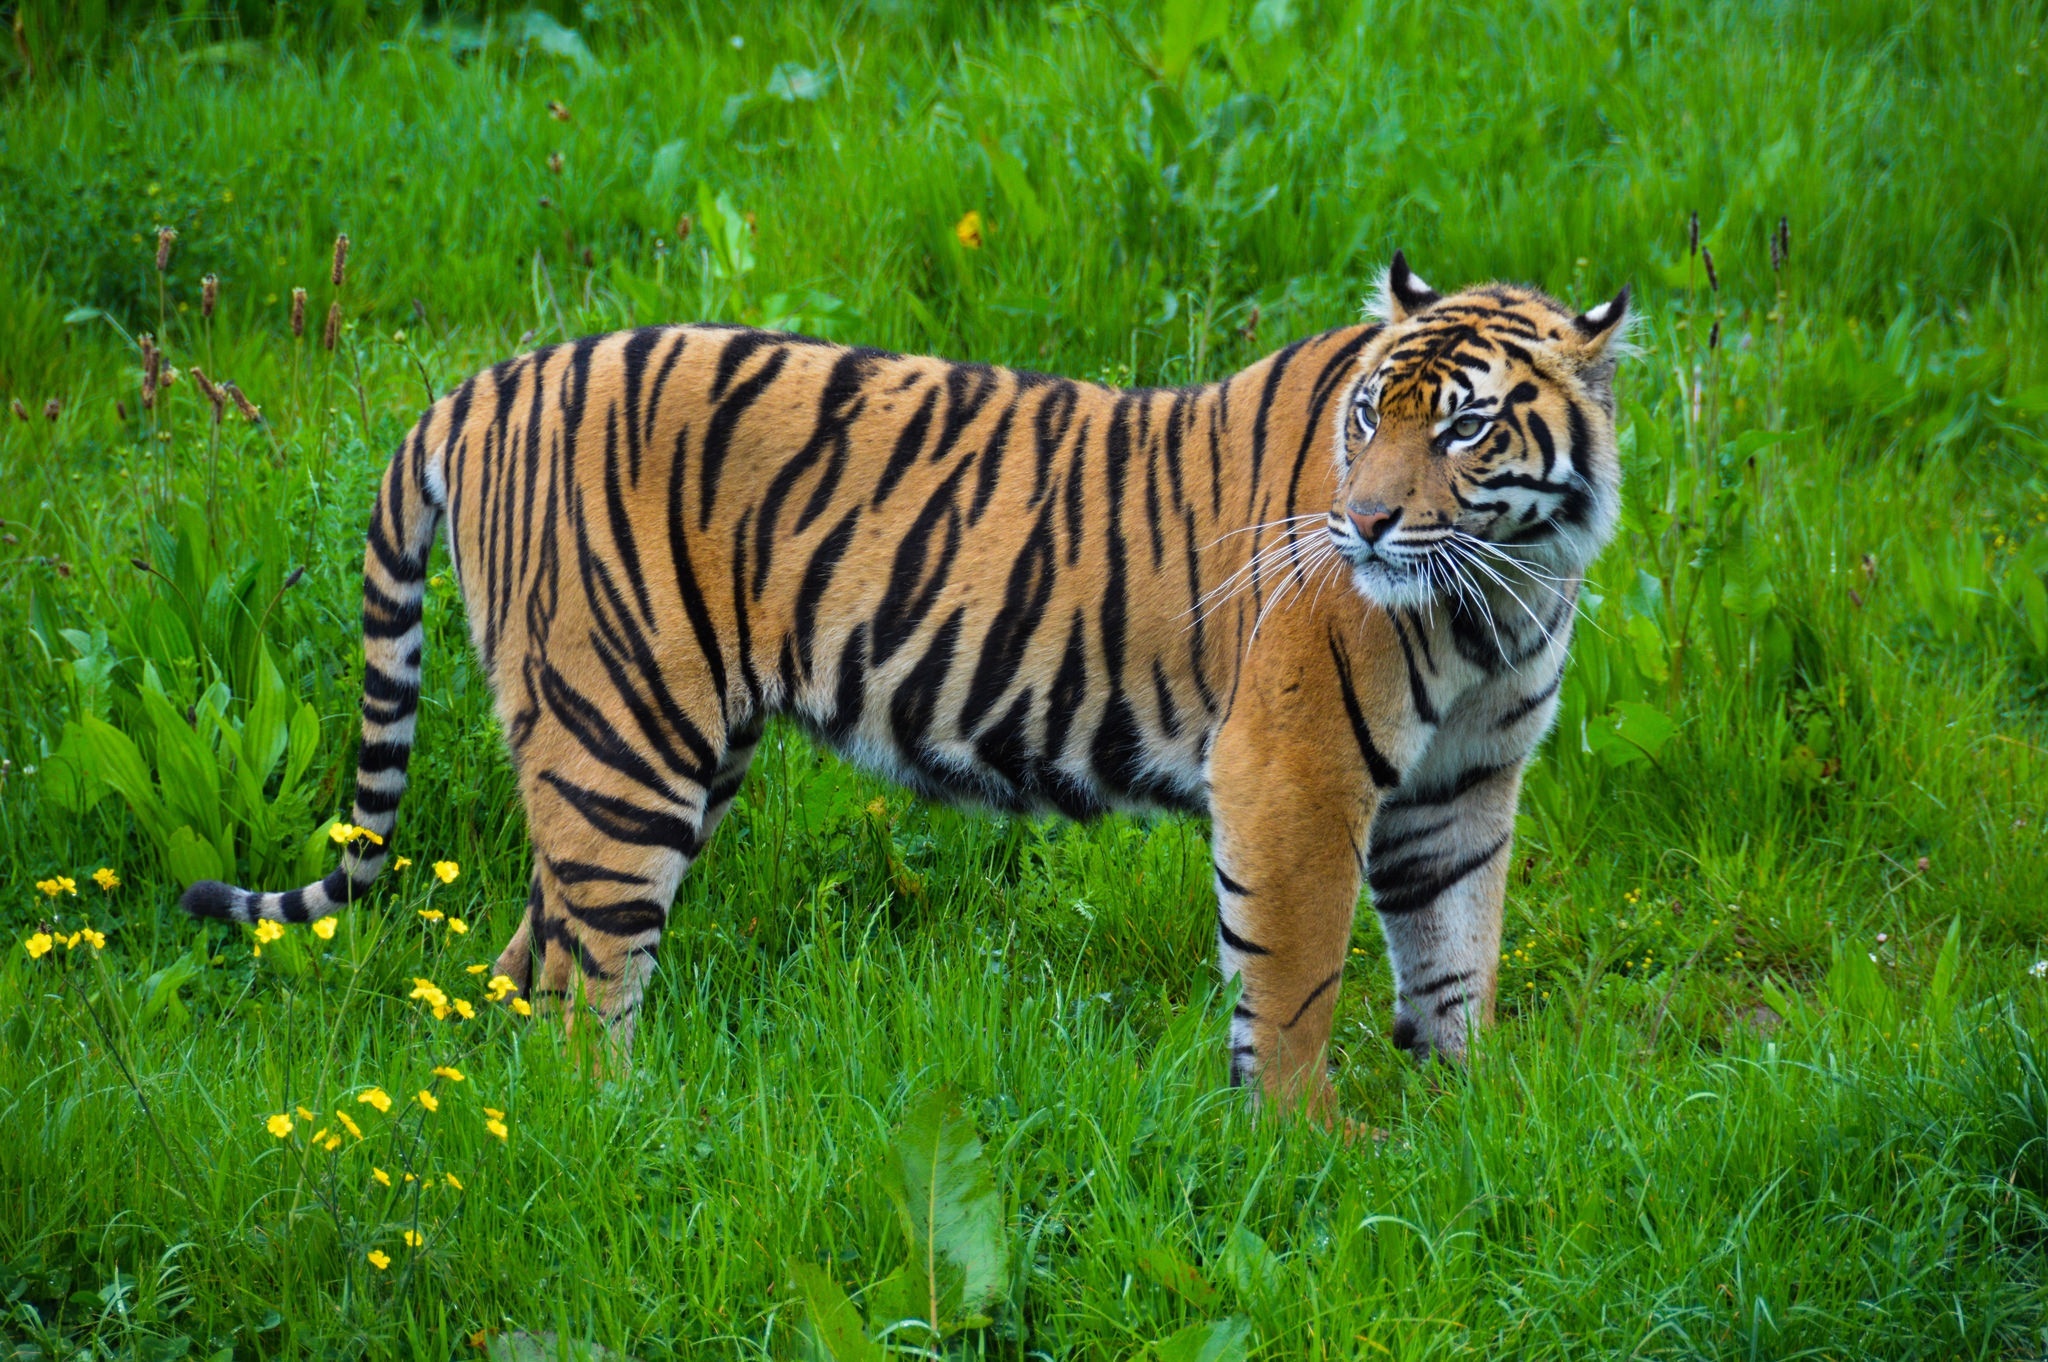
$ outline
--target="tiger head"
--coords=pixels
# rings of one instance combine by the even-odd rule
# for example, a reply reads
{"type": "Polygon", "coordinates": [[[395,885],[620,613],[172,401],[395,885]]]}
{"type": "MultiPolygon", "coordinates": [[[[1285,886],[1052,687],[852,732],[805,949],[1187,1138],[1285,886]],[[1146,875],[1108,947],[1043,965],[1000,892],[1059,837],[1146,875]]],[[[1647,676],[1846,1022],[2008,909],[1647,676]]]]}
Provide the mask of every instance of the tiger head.
{"type": "Polygon", "coordinates": [[[1444,297],[1429,288],[1396,252],[1382,286],[1380,305],[1385,325],[1365,346],[1335,430],[1337,492],[1327,529],[1362,594],[1386,608],[1411,607],[1523,578],[1582,574],[1612,534],[1618,508],[1619,466],[1615,448],[1613,380],[1616,363],[1624,352],[1630,290],[1579,314],[1532,288],[1491,284],[1444,297]]]}

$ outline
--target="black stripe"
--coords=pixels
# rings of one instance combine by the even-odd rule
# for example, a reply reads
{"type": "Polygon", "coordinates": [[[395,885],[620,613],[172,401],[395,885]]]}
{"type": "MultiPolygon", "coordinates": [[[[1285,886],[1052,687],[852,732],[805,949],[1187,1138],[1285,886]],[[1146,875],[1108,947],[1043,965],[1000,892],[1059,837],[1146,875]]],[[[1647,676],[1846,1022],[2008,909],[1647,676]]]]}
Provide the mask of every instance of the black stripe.
{"type": "Polygon", "coordinates": [[[1270,950],[1237,935],[1231,928],[1225,919],[1219,905],[1217,921],[1220,938],[1224,945],[1242,954],[1261,956],[1270,955],[1270,950]]]}
{"type": "Polygon", "coordinates": [[[538,775],[597,831],[619,842],[677,850],[693,858],[699,848],[695,824],[685,818],[658,810],[652,810],[581,786],[548,769],[538,775]]]}
{"type": "Polygon", "coordinates": [[[939,389],[935,384],[927,388],[923,400],[900,432],[874,491],[872,505],[878,508],[891,493],[903,475],[915,462],[922,449],[936,405],[939,389]]]}
{"type": "Polygon", "coordinates": [[[1326,992],[1338,983],[1344,973],[1341,965],[1337,970],[1316,986],[1307,996],[1287,1022],[1283,1024],[1282,1029],[1290,1029],[1298,1023],[1309,1007],[1326,992]]]}
{"type": "MultiPolygon", "coordinates": [[[[780,375],[789,354],[787,348],[776,348],[751,378],[735,386],[729,396],[717,405],[709,424],[700,452],[700,529],[708,529],[722,472],[739,420],[751,406],[780,375]]],[[[747,337],[732,342],[720,360],[720,374],[724,375],[728,359],[747,337]]],[[[713,401],[723,387],[723,381],[714,384],[713,401]]]]}
{"type": "Polygon", "coordinates": [[[1242,897],[1248,897],[1252,896],[1252,891],[1234,879],[1218,863],[1213,865],[1214,872],[1221,887],[1226,891],[1234,895],[1242,897]]]}
{"type": "Polygon", "coordinates": [[[1557,693],[1561,685],[1563,673],[1561,669],[1550,683],[1535,693],[1525,697],[1502,714],[1495,725],[1497,731],[1507,729],[1527,716],[1557,693]]]}
{"type": "Polygon", "coordinates": [[[1474,976],[1475,970],[1464,970],[1441,975],[1427,983],[1408,990],[1403,990],[1401,996],[1408,999],[1419,999],[1426,998],[1449,987],[1463,983],[1474,976]]]}
{"type": "Polygon", "coordinates": [[[1509,765],[1478,764],[1465,770],[1448,782],[1401,792],[1389,797],[1384,807],[1414,808],[1437,806],[1451,803],[1480,784],[1512,769],[1509,765]]]}
{"type": "Polygon", "coordinates": [[[980,656],[960,714],[961,733],[971,733],[1015,679],[1025,659],[1031,639],[1042,622],[1053,593],[1056,575],[1052,504],[1047,501],[1015,557],[1006,584],[1003,603],[983,640],[980,656]]]}
{"type": "Polygon", "coordinates": [[[955,499],[960,483],[974,462],[974,454],[959,462],[928,499],[899,542],[883,597],[877,608],[872,625],[874,665],[880,667],[911,639],[934,605],[947,580],[961,541],[961,518],[955,499]],[[944,532],[934,561],[931,553],[942,526],[944,532]]]}
{"type": "Polygon", "coordinates": [[[592,883],[616,883],[628,885],[646,885],[652,882],[640,875],[592,862],[547,858],[547,870],[560,884],[569,885],[592,883]]]}
{"type": "Polygon", "coordinates": [[[708,670],[722,711],[727,695],[728,681],[721,643],[711,617],[703,589],[698,581],[687,543],[683,505],[683,488],[688,430],[687,424],[678,432],[670,469],[667,505],[669,548],[676,587],[701,655],[708,670]]]}
{"type": "Polygon", "coordinates": [[[840,562],[850,545],[855,527],[863,508],[857,502],[829,533],[824,536],[806,566],[797,594],[792,616],[792,626],[802,675],[808,679],[812,666],[811,648],[819,606],[840,562]]]}
{"type": "Polygon", "coordinates": [[[1509,834],[1503,834],[1482,852],[1454,860],[1425,856],[1405,859],[1388,866],[1375,866],[1370,877],[1373,887],[1373,907],[1384,916],[1396,916],[1416,912],[1433,904],[1440,896],[1495,859],[1510,840],[1509,834]],[[1407,877],[1425,871],[1416,880],[1407,877]]]}
{"type": "Polygon", "coordinates": [[[564,903],[569,915],[592,930],[613,936],[638,935],[652,930],[657,931],[665,926],[668,913],[665,906],[651,899],[636,899],[614,904],[583,906],[565,897],[564,903]]]}
{"type": "Polygon", "coordinates": [[[1382,789],[1392,789],[1400,783],[1400,773],[1377,747],[1361,708],[1353,683],[1350,664],[1333,631],[1327,639],[1339,683],[1341,696],[1358,748],[1373,782],[1382,789]]]}

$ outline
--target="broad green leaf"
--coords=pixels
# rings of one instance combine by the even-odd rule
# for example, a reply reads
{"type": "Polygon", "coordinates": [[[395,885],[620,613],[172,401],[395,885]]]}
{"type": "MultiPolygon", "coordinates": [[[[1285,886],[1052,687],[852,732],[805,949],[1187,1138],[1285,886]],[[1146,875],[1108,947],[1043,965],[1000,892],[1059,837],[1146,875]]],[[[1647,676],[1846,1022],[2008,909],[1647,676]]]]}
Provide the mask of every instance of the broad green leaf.
{"type": "Polygon", "coordinates": [[[1197,1269],[1184,1261],[1164,1244],[1156,1244],[1139,1251],[1137,1258],[1138,1269],[1150,1280],[1182,1297],[1197,1308],[1206,1309],[1214,1305],[1218,1296],[1217,1289],[1203,1277],[1197,1269]]]}
{"type": "Polygon", "coordinates": [[[1240,1298],[1249,1304],[1271,1298],[1279,1285],[1279,1261],[1262,1237],[1240,1225],[1226,1242],[1220,1265],[1222,1273],[1230,1282],[1240,1298]]]}
{"type": "Polygon", "coordinates": [[[648,178],[644,185],[647,195],[659,211],[668,212],[678,196],[684,176],[684,159],[687,149],[685,141],[678,140],[665,143],[653,154],[648,178]]]}
{"type": "Polygon", "coordinates": [[[802,1297],[815,1342],[826,1362],[883,1362],[887,1355],[882,1348],[867,1337],[859,1313],[844,1291],[817,1265],[793,1258],[788,1265],[789,1278],[802,1297]]]}
{"type": "Polygon", "coordinates": [[[971,1119],[963,1115],[949,1093],[939,1091],[914,1100],[894,1138],[883,1180],[912,1249],[912,1270],[921,1276],[926,1298],[921,1312],[941,1332],[985,1322],[984,1310],[1004,1297],[1008,1274],[1008,1249],[1000,1197],[971,1119]]]}
{"type": "Polygon", "coordinates": [[[166,697],[161,690],[145,685],[139,695],[154,728],[158,781],[163,802],[174,817],[187,824],[208,828],[221,821],[219,769],[213,750],[192,723],[166,697]]]}
{"type": "Polygon", "coordinates": [[[98,717],[89,714],[81,716],[78,726],[80,738],[79,752],[97,776],[123,797],[147,834],[160,845],[171,829],[166,812],[137,746],[128,736],[98,717]]]}
{"type": "Polygon", "coordinates": [[[866,1312],[876,1337],[886,1339],[893,1337],[897,1326],[909,1326],[908,1341],[921,1340],[930,1328],[928,1287],[923,1274],[916,1264],[907,1264],[886,1277],[872,1284],[861,1293],[861,1303],[866,1312]]]}
{"type": "Polygon", "coordinates": [[[319,739],[319,725],[317,712],[310,703],[303,703],[292,719],[288,732],[288,758],[284,777],[280,789],[280,799],[298,784],[317,752],[319,739]]]}
{"type": "Polygon", "coordinates": [[[1169,80],[1178,81],[1186,72],[1198,47],[1225,36],[1229,20],[1229,0],[1163,0],[1161,11],[1160,69],[1169,80]]]}
{"type": "Polygon", "coordinates": [[[201,880],[219,880],[225,878],[227,871],[213,845],[199,837],[189,826],[180,826],[171,833],[164,848],[167,866],[174,880],[182,886],[201,880]]]}
{"type": "Polygon", "coordinates": [[[1248,1354],[1248,1342],[1251,1330],[1250,1322],[1242,1317],[1233,1316],[1219,1321],[1193,1324],[1152,1345],[1152,1354],[1160,1362],[1244,1362],[1248,1354]]]}

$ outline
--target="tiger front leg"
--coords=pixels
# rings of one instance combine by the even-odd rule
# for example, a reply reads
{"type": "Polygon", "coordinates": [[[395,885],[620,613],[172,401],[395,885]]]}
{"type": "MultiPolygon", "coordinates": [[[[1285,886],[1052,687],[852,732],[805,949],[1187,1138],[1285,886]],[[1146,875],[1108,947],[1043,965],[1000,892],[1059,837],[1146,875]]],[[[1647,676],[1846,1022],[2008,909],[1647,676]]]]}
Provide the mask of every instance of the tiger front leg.
{"type": "Polygon", "coordinates": [[[1419,1058],[1435,1055],[1462,1062],[1474,1029],[1491,1023],[1495,1007],[1505,887],[1522,762],[1497,765],[1433,761],[1382,803],[1372,829],[1369,858],[1373,902],[1387,942],[1396,991],[1393,1041],[1419,1058]]]}
{"type": "Polygon", "coordinates": [[[1233,1085],[1256,1084],[1260,1101],[1284,1115],[1299,1110],[1320,1120],[1337,1117],[1326,1057],[1364,868],[1363,847],[1379,796],[1372,768],[1384,759],[1347,674],[1329,675],[1333,652],[1266,678],[1249,678],[1211,753],[1210,777],[1220,965],[1225,977],[1242,980],[1230,1031],[1230,1072],[1233,1085]],[[1347,727],[1346,713],[1360,717],[1347,727]]]}

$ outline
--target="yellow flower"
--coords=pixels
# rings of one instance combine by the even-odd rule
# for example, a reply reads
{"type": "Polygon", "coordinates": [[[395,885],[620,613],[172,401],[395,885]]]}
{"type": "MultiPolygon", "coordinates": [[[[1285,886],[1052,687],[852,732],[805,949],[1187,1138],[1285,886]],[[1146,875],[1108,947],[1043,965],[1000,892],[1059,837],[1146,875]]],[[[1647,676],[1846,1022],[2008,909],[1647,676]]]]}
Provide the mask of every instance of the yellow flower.
{"type": "Polygon", "coordinates": [[[403,1240],[407,1246],[417,1248],[424,1242],[422,1237],[415,1231],[408,1229],[403,1233],[403,1240]]]}
{"type": "Polygon", "coordinates": [[[76,881],[69,876],[56,876],[49,879],[37,881],[35,887],[46,895],[53,898],[62,892],[76,896],[76,881]]]}
{"type": "Polygon", "coordinates": [[[446,1020],[452,1010],[444,1004],[436,1003],[432,1008],[435,1019],[438,1021],[446,1020]]]}
{"type": "Polygon", "coordinates": [[[40,931],[31,935],[24,943],[25,948],[32,959],[38,959],[53,948],[54,942],[50,934],[40,931]]]}
{"type": "Polygon", "coordinates": [[[449,1187],[455,1190],[460,1191],[464,1190],[463,1185],[453,1173],[444,1174],[445,1180],[449,1187]]]}
{"type": "Polygon", "coordinates": [[[104,934],[89,928],[84,928],[81,933],[86,942],[96,951],[104,949],[106,941],[104,934]]]}
{"type": "Polygon", "coordinates": [[[359,1140],[363,1138],[361,1129],[346,1112],[338,1109],[334,1114],[342,1125],[354,1137],[359,1140]]]}
{"type": "Polygon", "coordinates": [[[452,917],[448,919],[449,930],[456,934],[466,934],[468,929],[466,924],[462,919],[452,917]]]}
{"type": "Polygon", "coordinates": [[[517,991],[518,985],[507,975],[500,974],[495,976],[488,982],[486,996],[490,1002],[500,1002],[508,995],[517,991]]]}
{"type": "Polygon", "coordinates": [[[437,1076],[452,1082],[459,1083],[465,1081],[465,1076],[458,1070],[449,1066],[437,1066],[431,1071],[437,1076]]]}
{"type": "Polygon", "coordinates": [[[339,1135],[329,1135],[322,1145],[326,1151],[331,1153],[335,1151],[340,1147],[341,1141],[339,1135]]]}
{"type": "Polygon", "coordinates": [[[458,998],[453,1002],[453,1007],[457,1014],[464,1020],[471,1019],[475,1016],[475,1010],[473,1006],[468,1000],[458,998]]]}
{"type": "Polygon", "coordinates": [[[438,1111],[440,1103],[431,1091],[423,1089],[417,1093],[417,1100],[429,1113],[438,1111]]]}
{"type": "Polygon", "coordinates": [[[399,856],[394,859],[391,866],[392,871],[401,871],[409,867],[412,862],[409,857],[399,856]]]}
{"type": "Polygon", "coordinates": [[[429,979],[418,977],[413,980],[415,987],[409,997],[415,1000],[423,1000],[436,1009],[444,1008],[447,1003],[447,995],[429,979]]]}
{"type": "Polygon", "coordinates": [[[486,1122],[486,1129],[490,1134],[503,1141],[508,1140],[508,1128],[502,1120],[492,1119],[486,1122]]]}
{"type": "Polygon", "coordinates": [[[106,892],[111,892],[121,884],[120,878],[111,868],[101,867],[93,873],[91,878],[106,892]]]}
{"type": "Polygon", "coordinates": [[[76,948],[83,936],[82,930],[78,930],[69,935],[64,941],[67,952],[76,948]]]}
{"type": "Polygon", "coordinates": [[[293,1120],[289,1114],[280,1113],[269,1117],[266,1121],[266,1128],[270,1134],[279,1139],[287,1138],[293,1130],[293,1120]]]}
{"type": "Polygon", "coordinates": [[[954,232],[963,247],[972,250],[979,250],[983,244],[984,222],[978,210],[968,210],[955,225],[954,232]]]}
{"type": "Polygon", "coordinates": [[[332,940],[336,932],[337,926],[336,920],[331,917],[322,917],[311,924],[311,929],[314,935],[322,940],[332,940]]]}
{"type": "Polygon", "coordinates": [[[374,1086],[357,1095],[357,1102],[371,1105],[383,1113],[388,1113],[393,1101],[383,1089],[374,1086]]]}
{"type": "Polygon", "coordinates": [[[489,965],[482,963],[477,963],[466,966],[466,972],[472,975],[480,975],[487,971],[489,965]]]}
{"type": "Polygon", "coordinates": [[[310,1137],[309,1142],[315,1144],[321,1144],[330,1138],[330,1132],[324,1127],[318,1130],[310,1137]]]}
{"type": "Polygon", "coordinates": [[[372,1166],[372,1176],[375,1181],[388,1188],[392,1185],[390,1177],[383,1169],[372,1166]]]}
{"type": "Polygon", "coordinates": [[[368,841],[375,845],[381,846],[385,843],[383,837],[367,828],[345,823],[337,823],[329,828],[330,839],[337,844],[346,845],[358,841],[368,841]]]}
{"type": "Polygon", "coordinates": [[[302,1105],[295,1108],[296,1113],[300,1119],[310,1123],[315,1119],[313,1113],[302,1105]]]}
{"type": "Polygon", "coordinates": [[[415,1173],[407,1172],[403,1176],[403,1182],[410,1183],[417,1181],[415,1173]]]}
{"type": "Polygon", "coordinates": [[[452,860],[436,861],[432,868],[435,875],[444,884],[451,883],[457,878],[460,872],[460,864],[452,860]]]}
{"type": "Polygon", "coordinates": [[[502,1119],[505,1115],[504,1111],[486,1105],[483,1109],[488,1118],[495,1119],[502,1119]]]}
{"type": "Polygon", "coordinates": [[[530,1003],[524,997],[518,997],[511,1000],[511,1007],[518,1016],[527,1017],[532,1015],[533,1009],[530,1003]]]}
{"type": "Polygon", "coordinates": [[[387,1270],[391,1260],[388,1255],[380,1250],[371,1250],[367,1256],[369,1262],[380,1271],[387,1270]]]}
{"type": "Polygon", "coordinates": [[[432,909],[418,910],[418,915],[423,919],[429,922],[439,921],[445,916],[440,910],[432,909]]]}
{"type": "Polygon", "coordinates": [[[265,944],[282,939],[285,934],[282,923],[270,920],[265,920],[258,923],[255,930],[255,940],[260,944],[265,944]]]}

